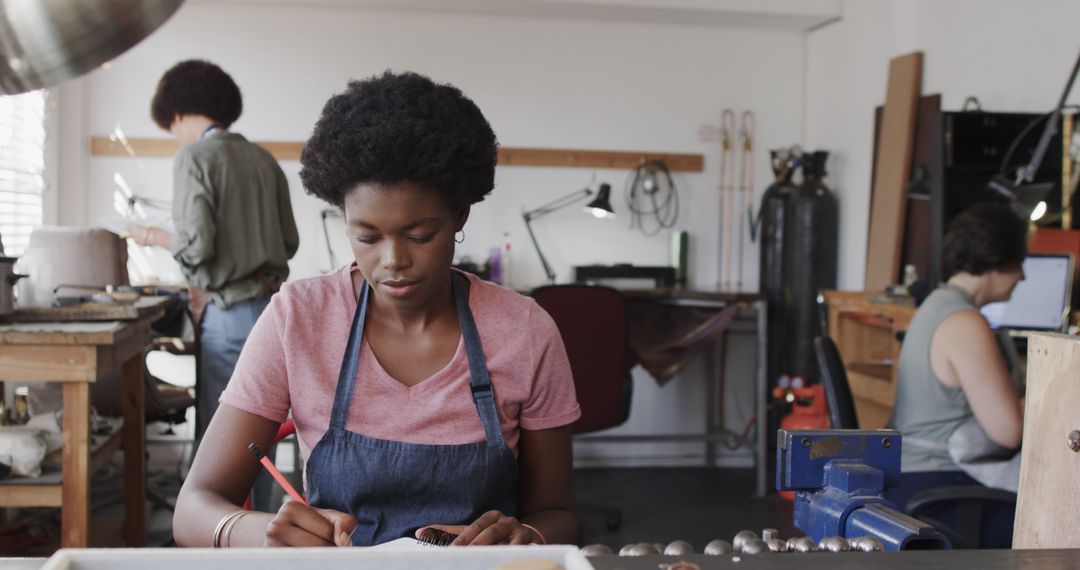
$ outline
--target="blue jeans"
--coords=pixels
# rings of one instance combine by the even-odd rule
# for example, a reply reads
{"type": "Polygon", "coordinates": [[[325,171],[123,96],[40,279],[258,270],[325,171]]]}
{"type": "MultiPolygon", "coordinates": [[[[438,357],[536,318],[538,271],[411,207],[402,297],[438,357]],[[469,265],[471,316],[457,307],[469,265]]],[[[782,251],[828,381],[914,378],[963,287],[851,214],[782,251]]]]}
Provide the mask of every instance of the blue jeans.
{"type": "MultiPolygon", "coordinates": [[[[193,457],[197,451],[203,435],[219,404],[219,399],[232,375],[244,344],[253,327],[270,300],[269,296],[237,303],[225,309],[211,302],[206,305],[201,325],[201,343],[200,366],[196,403],[196,430],[193,457]]],[[[268,511],[273,479],[261,470],[253,490],[253,507],[257,510],[268,511]]],[[[267,454],[273,459],[275,450],[269,449],[267,454]]]]}

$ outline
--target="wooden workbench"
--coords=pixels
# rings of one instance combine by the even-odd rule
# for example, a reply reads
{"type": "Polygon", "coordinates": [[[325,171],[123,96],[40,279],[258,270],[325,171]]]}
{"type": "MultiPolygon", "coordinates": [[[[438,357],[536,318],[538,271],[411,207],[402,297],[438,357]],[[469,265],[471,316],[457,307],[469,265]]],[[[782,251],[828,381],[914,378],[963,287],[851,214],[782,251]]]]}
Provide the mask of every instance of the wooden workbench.
{"type": "Polygon", "coordinates": [[[124,448],[125,538],[126,546],[143,546],[145,541],[145,446],[143,352],[149,340],[151,323],[163,315],[167,301],[163,299],[155,309],[144,311],[136,318],[127,321],[18,323],[0,325],[0,381],[39,382],[59,382],[63,384],[62,471],[60,484],[21,482],[0,485],[0,507],[59,507],[61,511],[61,547],[84,547],[89,545],[89,486],[91,474],[105,463],[119,448],[124,448]],[[122,370],[123,428],[95,452],[90,451],[90,384],[117,369],[122,370]]]}

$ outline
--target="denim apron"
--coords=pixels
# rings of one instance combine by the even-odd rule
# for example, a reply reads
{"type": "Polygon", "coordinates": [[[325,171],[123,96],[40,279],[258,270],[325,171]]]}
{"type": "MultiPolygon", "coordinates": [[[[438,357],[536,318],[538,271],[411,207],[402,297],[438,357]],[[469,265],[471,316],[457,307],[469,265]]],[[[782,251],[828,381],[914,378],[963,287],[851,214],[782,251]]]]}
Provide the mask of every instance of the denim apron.
{"type": "Polygon", "coordinates": [[[346,430],[350,402],[357,375],[369,295],[368,283],[363,284],[339,375],[328,430],[310,453],[306,468],[306,496],[311,506],[351,513],[359,524],[350,537],[354,546],[367,546],[382,543],[404,536],[412,536],[416,529],[431,524],[469,524],[488,510],[498,510],[510,516],[517,515],[518,471],[516,458],[503,438],[485,359],[464,286],[465,277],[455,272],[452,276],[453,292],[471,375],[471,391],[485,434],[485,441],[458,445],[416,444],[372,438],[346,430]]]}

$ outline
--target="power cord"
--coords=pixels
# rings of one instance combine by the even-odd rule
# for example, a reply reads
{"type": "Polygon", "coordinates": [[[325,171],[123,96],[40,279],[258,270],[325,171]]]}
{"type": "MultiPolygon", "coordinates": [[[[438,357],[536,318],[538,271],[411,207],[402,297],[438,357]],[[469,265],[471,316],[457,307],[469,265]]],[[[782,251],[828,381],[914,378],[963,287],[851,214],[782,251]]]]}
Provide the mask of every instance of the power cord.
{"type": "Polygon", "coordinates": [[[678,193],[669,168],[662,160],[646,160],[631,171],[626,189],[627,205],[631,215],[631,229],[638,229],[648,236],[655,235],[664,229],[673,227],[678,219],[679,207],[678,193]],[[647,225],[646,219],[655,220],[647,225]]]}

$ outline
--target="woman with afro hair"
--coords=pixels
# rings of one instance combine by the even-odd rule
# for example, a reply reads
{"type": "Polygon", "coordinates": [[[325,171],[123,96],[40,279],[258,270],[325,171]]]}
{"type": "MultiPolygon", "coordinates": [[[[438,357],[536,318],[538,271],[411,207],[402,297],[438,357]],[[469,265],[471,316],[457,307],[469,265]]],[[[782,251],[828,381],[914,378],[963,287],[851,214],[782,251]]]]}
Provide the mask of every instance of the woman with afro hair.
{"type": "MultiPolygon", "coordinates": [[[[229,128],[240,116],[243,107],[240,88],[222,68],[205,60],[185,60],[174,65],[160,77],[150,108],[152,120],[162,129],[171,133],[182,147],[174,159],[172,213],[175,232],[144,225],[131,225],[126,234],[140,245],[169,249],[192,291],[192,311],[200,328],[199,389],[196,405],[195,447],[198,447],[237,362],[245,340],[273,294],[289,276],[288,262],[298,250],[299,237],[291,206],[287,179],[271,154],[229,128]]],[[[261,506],[269,504],[272,480],[264,475],[257,486],[254,501],[261,506]]]]}
{"type": "Polygon", "coordinates": [[[175,539],[182,545],[368,546],[419,534],[431,526],[458,535],[453,544],[575,543],[578,523],[573,510],[570,426],[580,415],[565,349],[553,320],[533,300],[450,267],[472,206],[493,190],[497,150],[495,135],[478,107],[457,89],[414,73],[389,73],[355,82],[327,102],[301,157],[301,176],[307,192],[343,210],[354,261],[331,274],[287,283],[255,326],[206,436],[179,497],[174,522],[175,539]],[[304,462],[305,503],[289,501],[275,514],[238,511],[260,467],[248,451],[248,443],[269,448],[279,424],[292,414],[304,462]]]}

